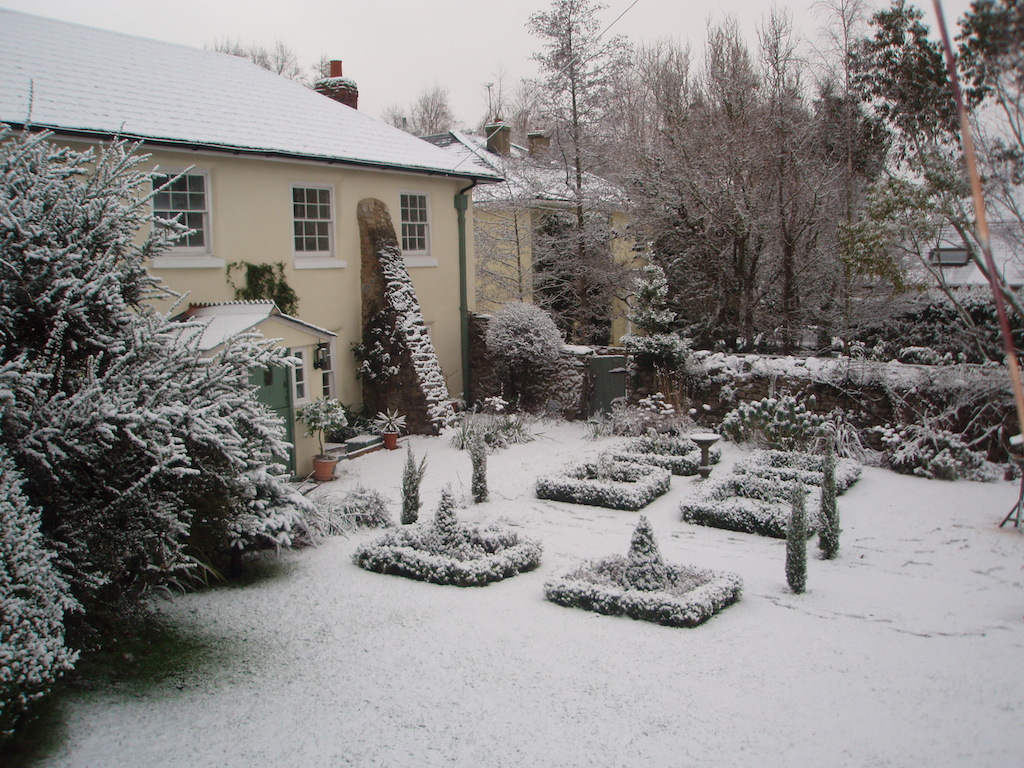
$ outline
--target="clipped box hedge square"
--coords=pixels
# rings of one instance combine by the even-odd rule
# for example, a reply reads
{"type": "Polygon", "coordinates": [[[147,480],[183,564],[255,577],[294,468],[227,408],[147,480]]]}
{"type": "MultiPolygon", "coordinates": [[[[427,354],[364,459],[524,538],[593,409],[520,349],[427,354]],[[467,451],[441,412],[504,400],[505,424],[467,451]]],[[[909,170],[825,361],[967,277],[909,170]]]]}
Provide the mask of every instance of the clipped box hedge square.
{"type": "MultiPolygon", "coordinates": [[[[807,485],[822,487],[825,456],[803,452],[771,450],[754,450],[749,457],[737,462],[733,470],[735,474],[746,474],[769,479],[777,479],[789,482],[799,481],[807,485]]],[[[862,468],[859,462],[846,458],[837,458],[835,472],[836,494],[842,494],[860,478],[862,468]]]]}
{"type": "MultiPolygon", "coordinates": [[[[747,475],[732,475],[724,478],[705,481],[696,494],[680,505],[681,518],[684,522],[784,539],[792,506],[792,491],[794,483],[776,479],[747,475]]],[[[809,536],[816,531],[820,500],[820,489],[810,486],[805,486],[809,536]]]]}
{"type": "Polygon", "coordinates": [[[541,478],[536,482],[535,490],[538,498],[594,506],[633,511],[639,510],[668,490],[671,476],[669,470],[646,464],[625,462],[597,461],[571,465],[559,473],[541,478]]]}
{"type": "MultiPolygon", "coordinates": [[[[650,435],[633,439],[620,447],[609,450],[608,454],[613,460],[648,464],[666,469],[676,476],[688,476],[695,475],[701,459],[701,450],[694,441],[686,437],[678,437],[666,435],[650,435]]],[[[722,453],[720,446],[712,446],[709,453],[710,463],[715,464],[720,461],[722,453]]]]}

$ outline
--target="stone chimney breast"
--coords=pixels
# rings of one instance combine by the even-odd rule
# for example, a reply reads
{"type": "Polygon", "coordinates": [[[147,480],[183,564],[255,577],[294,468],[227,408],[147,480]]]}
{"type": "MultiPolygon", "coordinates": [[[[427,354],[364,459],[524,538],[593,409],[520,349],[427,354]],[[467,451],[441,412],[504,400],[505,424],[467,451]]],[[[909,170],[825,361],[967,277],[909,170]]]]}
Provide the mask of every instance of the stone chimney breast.
{"type": "Polygon", "coordinates": [[[316,81],[314,88],[317,92],[354,109],[358,109],[358,87],[354,81],[343,76],[342,60],[331,60],[329,64],[329,76],[316,81]]]}
{"type": "Polygon", "coordinates": [[[501,156],[509,156],[511,148],[511,127],[498,118],[494,123],[485,126],[485,131],[487,139],[486,144],[487,150],[501,156]]]}
{"type": "Polygon", "coordinates": [[[539,157],[545,155],[550,148],[551,139],[542,132],[528,132],[528,152],[531,157],[539,157]]]}

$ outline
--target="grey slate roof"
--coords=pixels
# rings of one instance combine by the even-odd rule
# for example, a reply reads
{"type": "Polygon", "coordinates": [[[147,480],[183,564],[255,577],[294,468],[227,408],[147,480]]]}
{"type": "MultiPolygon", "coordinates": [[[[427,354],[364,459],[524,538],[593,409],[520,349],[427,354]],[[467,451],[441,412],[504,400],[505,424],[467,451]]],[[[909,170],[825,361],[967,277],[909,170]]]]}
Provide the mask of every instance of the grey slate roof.
{"type": "Polygon", "coordinates": [[[116,134],[154,144],[260,154],[494,181],[501,175],[481,166],[462,166],[443,150],[238,57],[102,30],[0,8],[0,121],[16,126],[31,125],[73,135],[104,137],[116,134]]]}

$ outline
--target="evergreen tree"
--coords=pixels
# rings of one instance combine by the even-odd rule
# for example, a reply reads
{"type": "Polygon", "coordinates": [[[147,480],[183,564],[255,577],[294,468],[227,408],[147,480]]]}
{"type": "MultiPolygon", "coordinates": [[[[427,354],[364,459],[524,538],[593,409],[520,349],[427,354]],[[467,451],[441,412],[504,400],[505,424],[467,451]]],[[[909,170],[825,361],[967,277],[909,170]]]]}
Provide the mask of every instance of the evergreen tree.
{"type": "Polygon", "coordinates": [[[20,134],[0,125],[0,372],[0,441],[25,479],[24,492],[32,506],[40,508],[42,535],[59,554],[57,563],[90,626],[132,615],[145,591],[188,573],[197,557],[219,558],[259,541],[278,546],[289,543],[292,522],[310,503],[286,485],[273,458],[287,455],[281,420],[256,401],[251,369],[284,364],[284,351],[254,334],[237,338],[211,358],[198,352],[201,327],[173,321],[150,306],[149,299],[168,294],[146,270],[146,261],[167,246],[185,227],[153,220],[149,210],[153,176],[138,167],[145,160],[120,141],[98,154],[55,147],[45,134],[20,134]]]}
{"type": "Polygon", "coordinates": [[[838,514],[835,471],[836,467],[836,458],[833,446],[829,443],[824,461],[821,509],[819,527],[819,547],[823,559],[833,559],[837,556],[839,548],[839,518],[838,514]]]}
{"type": "Polygon", "coordinates": [[[485,503],[488,499],[487,474],[487,445],[482,434],[477,434],[470,440],[469,449],[472,465],[472,480],[471,487],[474,503],[485,503]]]}
{"type": "Polygon", "coordinates": [[[669,572],[664,563],[651,526],[646,516],[641,515],[632,537],[627,559],[625,574],[626,581],[633,589],[648,590],[664,589],[667,585],[669,572]]]}
{"type": "Polygon", "coordinates": [[[41,535],[39,511],[31,506],[22,491],[23,479],[4,449],[0,444],[0,746],[12,736],[16,727],[31,711],[32,705],[47,693],[55,681],[73,666],[78,654],[64,646],[64,613],[76,608],[65,583],[54,567],[52,553],[46,549],[41,535]]]}
{"type": "Polygon", "coordinates": [[[805,507],[805,489],[801,483],[796,483],[793,488],[791,513],[787,530],[786,545],[786,578],[791,589],[796,593],[803,593],[806,587],[807,573],[807,556],[806,552],[807,522],[805,507]]]}
{"type": "Polygon", "coordinates": [[[459,529],[458,519],[455,513],[455,498],[450,486],[446,485],[443,490],[442,495],[434,519],[434,527],[443,540],[449,541],[456,537],[459,529]]]}
{"type": "Polygon", "coordinates": [[[418,512],[421,506],[420,491],[420,486],[426,470],[426,456],[423,457],[418,466],[417,465],[410,445],[407,445],[407,456],[403,474],[401,524],[406,525],[416,523],[418,519],[418,512]]]}

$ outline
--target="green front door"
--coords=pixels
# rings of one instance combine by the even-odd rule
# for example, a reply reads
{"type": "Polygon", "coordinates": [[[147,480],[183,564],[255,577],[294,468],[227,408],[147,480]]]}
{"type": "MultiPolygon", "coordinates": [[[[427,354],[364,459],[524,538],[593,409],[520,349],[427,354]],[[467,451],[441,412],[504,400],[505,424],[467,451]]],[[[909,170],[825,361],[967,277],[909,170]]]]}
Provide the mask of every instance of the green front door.
{"type": "Polygon", "coordinates": [[[291,387],[288,368],[271,368],[264,370],[255,370],[251,373],[250,382],[258,387],[257,392],[257,400],[266,405],[284,420],[285,440],[291,444],[288,460],[279,460],[292,474],[296,473],[294,422],[291,387]]]}

